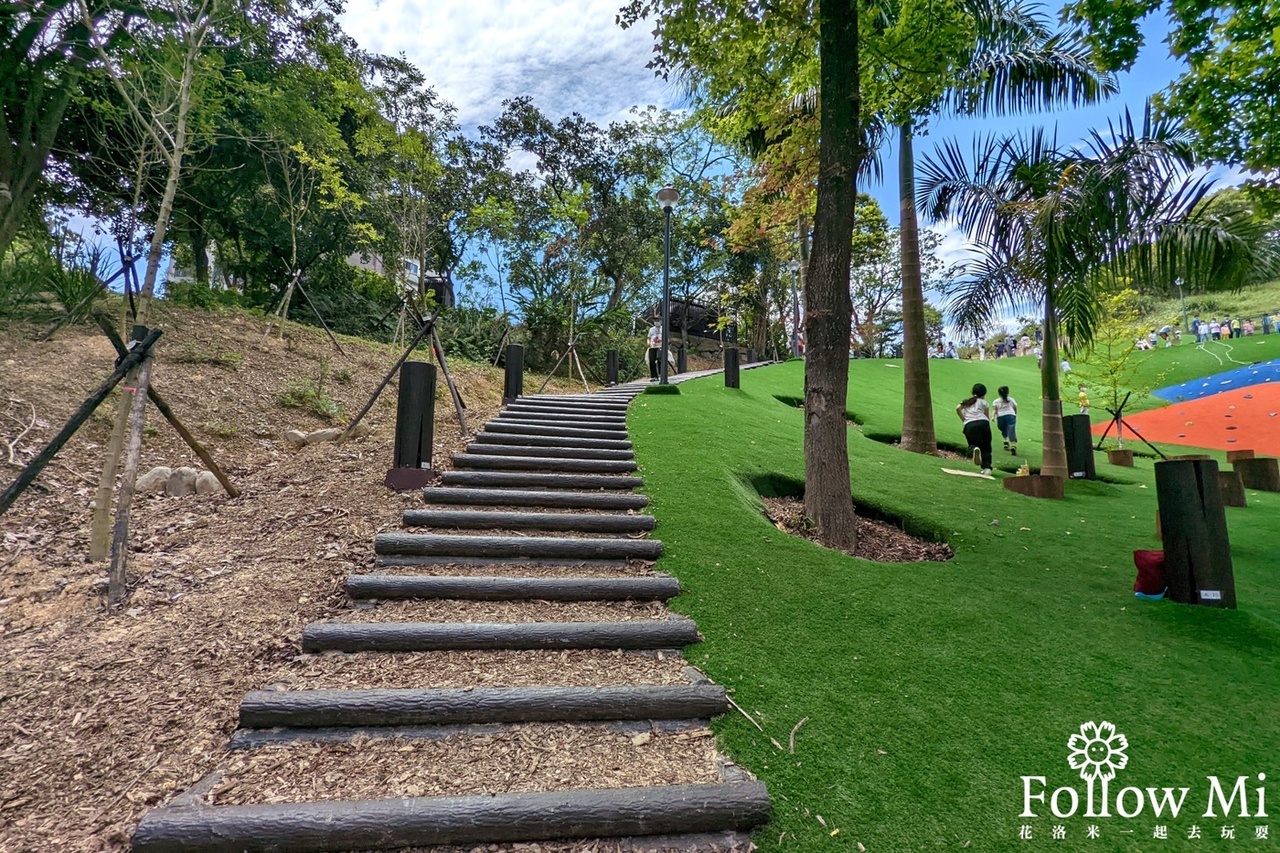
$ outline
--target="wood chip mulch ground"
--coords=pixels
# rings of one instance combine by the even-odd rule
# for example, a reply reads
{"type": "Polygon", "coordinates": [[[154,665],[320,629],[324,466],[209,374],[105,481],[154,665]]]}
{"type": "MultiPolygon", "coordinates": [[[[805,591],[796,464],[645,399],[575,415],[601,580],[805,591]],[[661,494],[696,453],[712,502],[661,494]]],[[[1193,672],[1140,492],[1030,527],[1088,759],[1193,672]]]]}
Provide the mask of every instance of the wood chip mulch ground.
{"type": "Polygon", "coordinates": [[[636,684],[685,684],[689,681],[683,656],[666,652],[629,652],[601,650],[564,650],[556,651],[465,651],[418,653],[377,653],[301,655],[269,676],[266,686],[293,689],[427,688],[570,686],[603,687],[636,684]]]}
{"type": "Polygon", "coordinates": [[[469,601],[439,600],[405,600],[401,601],[360,602],[335,614],[338,622],[459,622],[480,623],[503,622],[613,622],[666,619],[668,615],[665,605],[659,602],[632,602],[469,601]]]}
{"type": "Polygon", "coordinates": [[[677,733],[645,732],[634,736],[567,724],[530,724],[510,727],[495,735],[461,735],[438,740],[406,739],[360,739],[338,744],[303,743],[268,747],[234,753],[225,765],[224,778],[205,798],[212,805],[485,794],[576,789],[585,786],[603,788],[710,783],[720,780],[718,756],[710,730],[677,733]]]}
{"type": "MultiPolygon", "coordinates": [[[[263,339],[263,324],[245,315],[187,311],[158,303],[151,319],[166,330],[157,349],[154,385],[245,493],[240,498],[139,496],[133,508],[129,579],[133,596],[120,614],[104,610],[104,565],[87,563],[89,517],[115,408],[109,399],[3,518],[0,554],[0,851],[123,851],[141,814],[184,790],[225,761],[240,699],[292,667],[302,625],[345,611],[344,577],[373,566],[372,539],[379,530],[399,529],[402,510],[423,505],[419,494],[392,494],[381,482],[391,460],[397,390],[394,381],[370,414],[371,436],[345,444],[325,443],[294,450],[282,439],[285,431],[332,426],[305,411],[280,407],[280,392],[297,380],[319,381],[346,413],[357,412],[399,353],[348,339],[345,358],[334,353],[322,332],[290,325],[287,340],[263,339]]],[[[7,483],[41,449],[111,369],[116,353],[98,330],[80,326],[61,330],[50,343],[33,342],[40,329],[0,330],[0,438],[13,443],[12,463],[0,452],[0,479],[7,483]]],[[[452,363],[473,430],[500,409],[501,371],[452,363]]],[[[148,412],[141,468],[201,464],[153,409],[148,412]]],[[[435,464],[442,468],[464,442],[446,396],[436,405],[435,464]]]]}
{"type": "MultiPolygon", "coordinates": [[[[857,547],[852,556],[874,561],[894,563],[949,560],[955,555],[951,546],[914,537],[894,525],[880,520],[859,516],[857,520],[857,547]]],[[[796,498],[782,498],[762,497],[767,518],[781,531],[817,542],[817,536],[812,524],[804,515],[803,500],[796,498]]]]}

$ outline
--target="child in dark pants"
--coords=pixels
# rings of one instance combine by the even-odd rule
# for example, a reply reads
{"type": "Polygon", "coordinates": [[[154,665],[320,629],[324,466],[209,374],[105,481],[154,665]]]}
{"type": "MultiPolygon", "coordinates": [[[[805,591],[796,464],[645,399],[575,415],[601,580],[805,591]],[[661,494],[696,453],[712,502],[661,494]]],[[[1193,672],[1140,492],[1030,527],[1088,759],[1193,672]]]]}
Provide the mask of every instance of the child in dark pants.
{"type": "Polygon", "coordinates": [[[992,465],[992,435],[990,423],[990,410],[984,398],[987,391],[985,385],[978,383],[972,387],[972,396],[964,400],[956,407],[956,411],[963,424],[963,431],[975,463],[979,465],[983,474],[990,474],[992,465]]]}

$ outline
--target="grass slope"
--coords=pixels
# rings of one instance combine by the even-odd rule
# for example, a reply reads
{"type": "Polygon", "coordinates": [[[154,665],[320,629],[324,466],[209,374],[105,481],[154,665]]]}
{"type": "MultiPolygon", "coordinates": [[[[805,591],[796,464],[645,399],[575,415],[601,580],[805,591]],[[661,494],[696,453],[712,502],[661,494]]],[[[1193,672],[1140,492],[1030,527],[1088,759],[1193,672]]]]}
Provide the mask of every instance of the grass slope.
{"type": "MultiPolygon", "coordinates": [[[[803,364],[797,362],[744,373],[741,390],[724,389],[719,377],[684,384],[680,397],[641,397],[631,408],[630,426],[666,551],[658,567],[679,577],[686,591],[675,606],[697,620],[706,642],[690,650],[690,659],[727,688],[765,733],[735,712],[716,723],[729,754],[769,783],[776,807],[773,822],[756,836],[762,850],[849,850],[1015,849],[1023,823],[1033,826],[1034,843],[1047,844],[1053,824],[1064,824],[1068,834],[1054,849],[1149,850],[1154,824],[1168,823],[1171,838],[1159,849],[1199,849],[1185,838],[1192,821],[1215,840],[1222,822],[1252,843],[1253,820],[1204,820],[1205,775],[1272,774],[1280,745],[1275,713],[1280,704],[1280,582],[1272,566],[1280,532],[1280,495],[1250,495],[1250,508],[1229,511],[1240,611],[1228,612],[1138,601],[1132,595],[1132,549],[1160,547],[1153,528],[1156,499],[1151,461],[1124,473],[1133,483],[1071,482],[1063,503],[1024,498],[987,481],[946,475],[938,459],[909,454],[850,430],[850,453],[855,500],[904,519],[908,528],[946,538],[957,554],[946,564],[887,565],[854,559],[779,532],[761,514],[757,491],[796,488],[803,478],[802,411],[777,399],[802,396],[803,364]],[[1129,740],[1129,764],[1116,780],[1119,785],[1193,787],[1179,820],[1087,818],[1022,820],[1022,775],[1046,776],[1050,787],[1086,787],[1067,763],[1067,738],[1089,720],[1111,720],[1129,740]],[[1101,839],[1084,838],[1089,823],[1100,824],[1101,839]],[[804,718],[791,755],[788,734],[804,718]]],[[[954,403],[975,379],[994,387],[1007,381],[1024,400],[1022,430],[1039,451],[1033,362],[1024,359],[982,363],[934,362],[934,388],[940,437],[960,441],[954,403]]],[[[902,372],[877,360],[851,363],[850,408],[871,432],[895,433],[900,425],[902,372]]]]}

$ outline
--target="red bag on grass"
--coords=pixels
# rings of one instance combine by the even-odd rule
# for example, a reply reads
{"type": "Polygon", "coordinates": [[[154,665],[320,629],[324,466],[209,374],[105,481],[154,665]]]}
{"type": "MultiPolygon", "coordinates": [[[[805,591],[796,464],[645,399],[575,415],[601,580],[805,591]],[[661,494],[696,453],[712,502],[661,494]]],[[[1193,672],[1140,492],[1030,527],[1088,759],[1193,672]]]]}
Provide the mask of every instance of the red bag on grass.
{"type": "Polygon", "coordinates": [[[1134,591],[1141,594],[1155,596],[1161,595],[1167,587],[1167,583],[1164,569],[1165,557],[1163,550],[1135,550],[1133,554],[1134,562],[1138,572],[1134,585],[1134,591]]]}

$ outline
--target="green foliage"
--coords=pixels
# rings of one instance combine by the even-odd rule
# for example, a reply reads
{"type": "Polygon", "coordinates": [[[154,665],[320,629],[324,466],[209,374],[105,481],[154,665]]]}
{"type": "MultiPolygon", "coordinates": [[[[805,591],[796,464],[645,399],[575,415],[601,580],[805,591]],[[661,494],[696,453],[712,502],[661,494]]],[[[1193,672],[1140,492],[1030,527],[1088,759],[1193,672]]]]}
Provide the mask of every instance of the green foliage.
{"type": "Polygon", "coordinates": [[[326,421],[331,421],[342,417],[342,408],[323,389],[323,378],[319,380],[306,379],[292,380],[277,396],[277,403],[284,408],[303,409],[326,421]]]}
{"type": "Polygon", "coordinates": [[[18,248],[0,259],[0,320],[11,322],[28,316],[35,301],[42,288],[47,267],[36,254],[28,250],[18,248]]]}
{"type": "Polygon", "coordinates": [[[1154,386],[1138,379],[1140,359],[1133,358],[1139,351],[1136,343],[1147,335],[1148,323],[1144,320],[1140,296],[1128,287],[1100,295],[1100,312],[1101,320],[1089,348],[1076,348],[1074,371],[1089,387],[1103,392],[1103,404],[1114,410],[1118,409],[1121,399],[1130,393],[1130,403],[1135,404],[1148,395],[1155,385],[1161,384],[1162,376],[1156,376],[1154,386]]]}
{"type": "Polygon", "coordinates": [[[167,281],[165,285],[165,298],[177,304],[204,309],[211,309],[242,306],[245,302],[245,297],[241,292],[191,280],[167,281]]]}
{"type": "Polygon", "coordinates": [[[447,354],[478,363],[493,363],[504,343],[516,343],[510,337],[511,326],[508,318],[492,307],[482,306],[460,305],[441,313],[437,326],[438,333],[447,354]]]}
{"type": "Polygon", "coordinates": [[[1275,170],[1280,167],[1280,129],[1275,120],[1275,94],[1280,76],[1280,51],[1276,50],[1276,33],[1280,31],[1280,9],[1273,3],[1231,0],[1213,4],[1151,0],[1077,0],[1067,5],[1063,15],[1087,28],[1089,42],[1101,62],[1111,69],[1131,68],[1144,42],[1139,24],[1146,16],[1163,9],[1169,18],[1169,52],[1187,64],[1186,69],[1157,99],[1163,114],[1179,117],[1196,136],[1199,151],[1211,160],[1242,166],[1257,173],[1262,182],[1275,186],[1275,170]]]}
{"type": "Polygon", "coordinates": [[[210,365],[236,370],[243,364],[244,356],[241,352],[224,349],[220,346],[207,346],[194,343],[184,343],[170,356],[174,362],[178,363],[210,365]]]}
{"type": "Polygon", "coordinates": [[[235,437],[238,431],[235,425],[219,421],[210,421],[203,425],[206,433],[221,439],[229,439],[235,437]]]}

